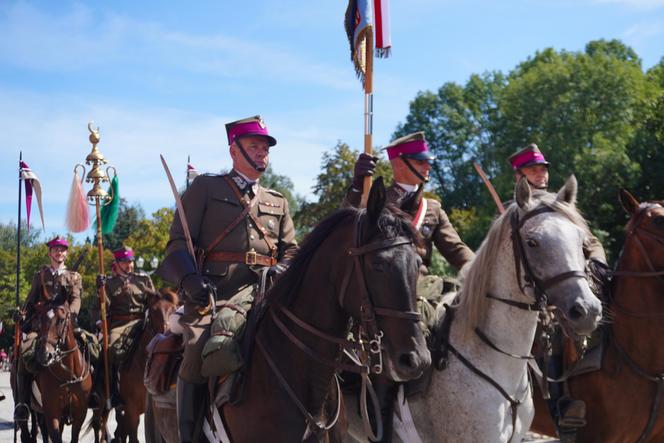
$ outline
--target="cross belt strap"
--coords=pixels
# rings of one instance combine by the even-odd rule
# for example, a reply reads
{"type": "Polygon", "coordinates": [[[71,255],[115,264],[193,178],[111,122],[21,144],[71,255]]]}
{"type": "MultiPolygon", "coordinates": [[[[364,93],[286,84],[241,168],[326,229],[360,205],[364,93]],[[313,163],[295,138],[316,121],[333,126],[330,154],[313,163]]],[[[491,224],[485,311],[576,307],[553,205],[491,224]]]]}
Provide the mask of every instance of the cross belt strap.
{"type": "Polygon", "coordinates": [[[141,313],[135,313],[131,314],[111,314],[110,316],[110,320],[111,322],[122,321],[127,321],[143,319],[145,315],[141,313]]]}
{"type": "Polygon", "coordinates": [[[214,251],[209,253],[206,257],[207,261],[238,263],[243,263],[249,265],[272,266],[277,264],[277,260],[273,257],[260,254],[252,250],[247,252],[234,252],[214,251]]]}

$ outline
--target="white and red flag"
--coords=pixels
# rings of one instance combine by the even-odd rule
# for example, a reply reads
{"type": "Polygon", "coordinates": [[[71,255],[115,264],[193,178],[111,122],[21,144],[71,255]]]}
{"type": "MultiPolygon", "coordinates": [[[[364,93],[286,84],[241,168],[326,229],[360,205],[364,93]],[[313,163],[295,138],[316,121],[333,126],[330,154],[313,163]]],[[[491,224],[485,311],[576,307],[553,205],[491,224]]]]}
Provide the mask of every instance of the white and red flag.
{"type": "Polygon", "coordinates": [[[30,223],[31,207],[33,192],[36,197],[41,219],[42,227],[45,231],[43,212],[41,184],[37,176],[24,161],[20,161],[20,174],[25,186],[26,196],[25,194],[26,204],[27,228],[29,233],[30,223]]]}
{"type": "Polygon", "coordinates": [[[376,57],[385,58],[390,55],[391,45],[390,25],[389,0],[373,0],[374,12],[375,34],[375,47],[376,57]]]}

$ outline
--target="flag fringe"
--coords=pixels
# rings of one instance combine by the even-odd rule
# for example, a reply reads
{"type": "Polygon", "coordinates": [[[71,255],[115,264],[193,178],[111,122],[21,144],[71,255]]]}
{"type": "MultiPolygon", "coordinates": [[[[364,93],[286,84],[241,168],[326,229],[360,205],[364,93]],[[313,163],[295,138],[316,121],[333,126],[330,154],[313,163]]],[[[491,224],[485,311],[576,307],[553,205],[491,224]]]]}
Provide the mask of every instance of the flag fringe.
{"type": "Polygon", "coordinates": [[[375,54],[377,58],[388,58],[391,54],[391,47],[386,47],[388,48],[376,48],[375,50],[375,54]]]}

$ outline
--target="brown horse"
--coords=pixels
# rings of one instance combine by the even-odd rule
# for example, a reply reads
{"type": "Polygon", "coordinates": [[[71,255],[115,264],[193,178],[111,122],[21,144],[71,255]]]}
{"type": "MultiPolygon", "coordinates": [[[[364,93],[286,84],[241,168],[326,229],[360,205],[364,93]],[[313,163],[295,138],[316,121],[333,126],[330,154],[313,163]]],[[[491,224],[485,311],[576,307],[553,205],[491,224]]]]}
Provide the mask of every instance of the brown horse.
{"type": "MultiPolygon", "coordinates": [[[[660,346],[664,316],[664,213],[664,202],[658,201],[640,203],[628,191],[620,190],[620,202],[631,218],[626,227],[626,236],[621,255],[617,263],[608,310],[613,321],[603,329],[605,346],[601,370],[573,377],[568,381],[571,397],[586,401],[586,425],[577,431],[577,442],[623,443],[632,442],[664,442],[664,415],[661,404],[664,387],[664,347],[660,346]]],[[[538,394],[539,400],[536,406],[536,416],[532,429],[555,436],[555,428],[545,403],[538,394]]],[[[574,347],[568,342],[565,351],[565,365],[576,358],[574,347]]]]}
{"type": "MultiPolygon", "coordinates": [[[[324,220],[311,232],[289,268],[266,296],[266,304],[253,306],[253,313],[264,312],[255,336],[255,347],[245,368],[241,401],[211,408],[211,423],[220,423],[213,414],[220,413],[231,441],[243,442],[266,441],[275,442],[316,441],[330,438],[327,432],[335,423],[335,416],[343,413],[335,376],[337,369],[351,369],[366,376],[369,371],[382,372],[393,380],[404,381],[419,377],[430,363],[430,356],[418,323],[420,318],[416,312],[416,284],[421,260],[417,252],[422,240],[403,214],[385,208],[385,187],[379,178],[373,185],[366,210],[342,209],[324,220]],[[362,349],[372,357],[361,366],[343,365],[340,361],[342,351],[362,349]],[[360,328],[354,332],[355,341],[348,342],[349,324],[360,328]],[[331,409],[325,407],[328,401],[333,404],[331,409]]],[[[220,440],[221,429],[212,424],[205,434],[209,440],[220,440]]]]}
{"type": "Polygon", "coordinates": [[[65,424],[71,424],[72,442],[76,443],[87,411],[88,397],[92,387],[92,381],[89,358],[79,348],[75,338],[68,304],[57,306],[47,303],[38,303],[35,308],[39,319],[40,327],[36,353],[37,362],[44,368],[35,377],[41,394],[41,408],[50,441],[58,443],[62,441],[61,435],[65,424]]]}
{"type": "Polygon", "coordinates": [[[145,324],[136,348],[132,354],[119,368],[119,392],[124,404],[123,410],[116,410],[116,420],[118,424],[113,442],[124,442],[128,439],[130,443],[138,443],[139,439],[137,433],[140,417],[145,412],[147,394],[143,379],[147,356],[146,348],[151,339],[158,333],[163,333],[167,330],[169,316],[177,309],[178,297],[174,291],[166,289],[148,296],[147,304],[148,308],[146,315],[145,324]]]}

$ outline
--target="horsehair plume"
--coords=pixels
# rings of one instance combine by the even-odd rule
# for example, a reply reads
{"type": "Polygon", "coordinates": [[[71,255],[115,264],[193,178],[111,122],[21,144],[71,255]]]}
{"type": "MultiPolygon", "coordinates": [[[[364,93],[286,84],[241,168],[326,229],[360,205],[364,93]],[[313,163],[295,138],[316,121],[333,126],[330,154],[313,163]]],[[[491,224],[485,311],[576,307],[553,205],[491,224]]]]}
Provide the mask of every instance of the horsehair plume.
{"type": "Polygon", "coordinates": [[[68,231],[78,233],[86,230],[90,225],[87,199],[82,187],[81,179],[77,171],[74,171],[74,175],[67,205],[66,224],[68,231]]]}

